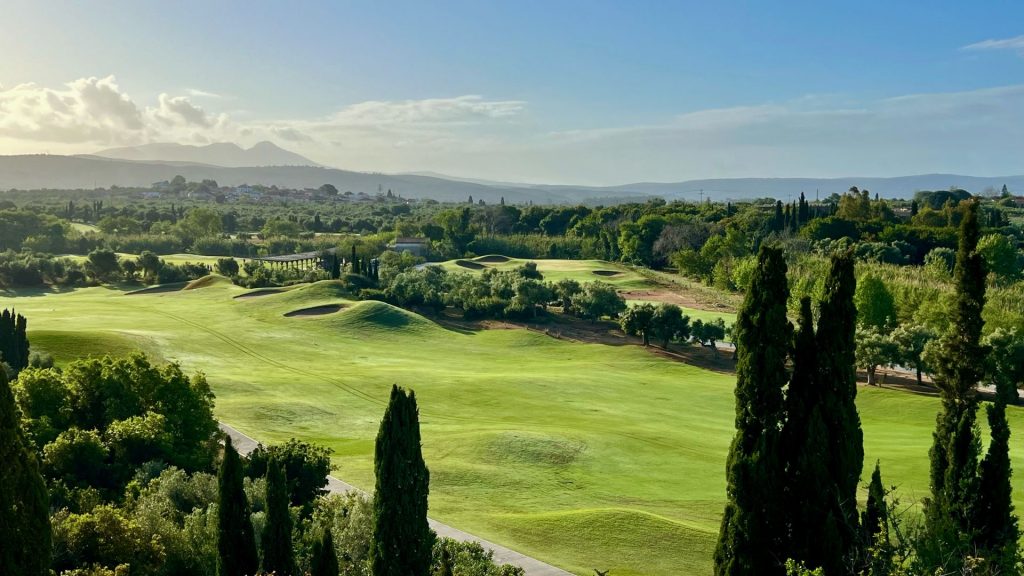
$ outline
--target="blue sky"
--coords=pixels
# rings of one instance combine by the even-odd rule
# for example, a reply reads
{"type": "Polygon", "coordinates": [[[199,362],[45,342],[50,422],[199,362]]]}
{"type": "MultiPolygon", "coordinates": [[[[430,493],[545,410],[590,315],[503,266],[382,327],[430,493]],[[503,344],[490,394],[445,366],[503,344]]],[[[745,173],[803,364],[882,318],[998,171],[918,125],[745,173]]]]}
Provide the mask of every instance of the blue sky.
{"type": "Polygon", "coordinates": [[[352,169],[396,172],[425,170],[496,179],[597,184],[728,176],[833,176],[955,172],[985,175],[1024,173],[1024,2],[555,2],[527,1],[505,2],[72,2],[5,0],[0,45],[0,153],[74,153],[153,141],[253,143],[266,138],[326,164],[352,169]]]}

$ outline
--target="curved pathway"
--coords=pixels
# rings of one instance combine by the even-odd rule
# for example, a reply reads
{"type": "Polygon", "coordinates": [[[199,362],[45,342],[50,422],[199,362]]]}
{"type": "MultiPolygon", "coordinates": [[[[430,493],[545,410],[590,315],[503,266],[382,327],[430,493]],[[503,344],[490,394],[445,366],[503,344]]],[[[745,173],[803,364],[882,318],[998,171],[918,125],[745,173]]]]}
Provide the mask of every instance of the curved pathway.
{"type": "MultiPolygon", "coordinates": [[[[431,528],[440,536],[454,539],[459,541],[479,543],[483,548],[492,552],[495,561],[501,564],[511,564],[523,568],[527,576],[572,576],[571,573],[507,548],[483,539],[432,519],[427,518],[431,528]]],[[[219,423],[220,429],[231,437],[233,445],[240,454],[247,455],[255,449],[259,444],[256,440],[240,432],[227,424],[219,423]]],[[[331,493],[343,493],[351,491],[367,494],[351,485],[332,476],[328,476],[327,491],[331,493]]]]}

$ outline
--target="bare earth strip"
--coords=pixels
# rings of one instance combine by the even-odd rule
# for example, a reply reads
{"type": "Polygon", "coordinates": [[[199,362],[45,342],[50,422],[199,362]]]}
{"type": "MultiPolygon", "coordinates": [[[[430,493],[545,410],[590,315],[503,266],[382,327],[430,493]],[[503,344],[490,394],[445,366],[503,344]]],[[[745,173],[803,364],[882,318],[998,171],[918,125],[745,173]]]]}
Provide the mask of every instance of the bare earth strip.
{"type": "MultiPolygon", "coordinates": [[[[510,564],[522,567],[527,576],[572,576],[571,573],[502,546],[498,545],[432,519],[428,519],[429,525],[440,536],[454,539],[459,541],[479,543],[483,548],[492,552],[495,561],[501,564],[510,564]]],[[[247,455],[255,449],[259,443],[254,439],[240,432],[227,424],[219,423],[220,429],[231,437],[233,445],[240,454],[247,455]]],[[[366,493],[351,485],[332,476],[328,476],[327,491],[331,493],[345,493],[351,491],[366,493]]]]}

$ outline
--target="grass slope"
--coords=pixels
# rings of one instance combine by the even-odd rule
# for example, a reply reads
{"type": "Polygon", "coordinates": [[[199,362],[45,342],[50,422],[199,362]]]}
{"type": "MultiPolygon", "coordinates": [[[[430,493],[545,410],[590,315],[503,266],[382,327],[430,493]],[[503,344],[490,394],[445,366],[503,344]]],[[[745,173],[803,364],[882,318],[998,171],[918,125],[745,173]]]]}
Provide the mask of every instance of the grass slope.
{"type": "MultiPolygon", "coordinates": [[[[724,462],[733,431],[733,378],[664,359],[638,347],[571,343],[524,330],[449,331],[417,315],[379,302],[348,302],[335,282],[322,282],[258,297],[234,298],[248,291],[223,282],[206,281],[203,288],[126,296],[118,290],[91,288],[62,293],[31,291],[0,298],[0,308],[14,306],[29,318],[31,340],[62,359],[109,350],[119,352],[132,340],[207,375],[217,395],[217,417],[268,443],[298,437],[332,447],[339,477],[371,489],[373,441],[392,383],[414,388],[420,401],[425,458],[431,470],[431,514],[441,520],[583,575],[610,568],[613,574],[707,574],[724,497],[724,462]],[[286,312],[326,305],[343,306],[331,314],[288,318],[286,312]]],[[[927,492],[927,453],[938,403],[934,398],[878,389],[862,389],[858,399],[866,438],[866,470],[880,458],[886,483],[897,485],[906,503],[927,492]]],[[[1014,441],[1013,467],[1024,471],[1024,453],[1014,441]]],[[[1021,410],[1010,411],[1013,431],[1024,430],[1021,410]]],[[[1016,482],[1015,499],[1024,504],[1024,483],[1016,482]]]]}

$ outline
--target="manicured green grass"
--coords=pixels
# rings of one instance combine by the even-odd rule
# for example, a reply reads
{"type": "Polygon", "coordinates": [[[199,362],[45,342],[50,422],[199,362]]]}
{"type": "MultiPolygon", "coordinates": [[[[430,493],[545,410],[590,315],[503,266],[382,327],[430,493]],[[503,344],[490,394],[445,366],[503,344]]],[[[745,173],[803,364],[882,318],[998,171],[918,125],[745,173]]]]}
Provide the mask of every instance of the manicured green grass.
{"type": "MultiPolygon", "coordinates": [[[[706,310],[700,310],[693,308],[681,306],[684,314],[690,317],[691,322],[698,319],[707,322],[722,318],[727,326],[734,324],[736,320],[736,314],[729,312],[706,310]]],[[[656,306],[661,303],[655,300],[635,299],[628,299],[626,305],[633,306],[643,303],[648,303],[656,306]]]]}
{"type": "MultiPolygon", "coordinates": [[[[187,263],[198,264],[205,264],[213,268],[216,266],[216,261],[222,257],[216,256],[210,256],[191,254],[170,254],[158,256],[163,260],[168,263],[179,265],[187,263]]],[[[122,260],[129,259],[133,260],[138,258],[138,254],[121,253],[117,253],[118,258],[122,260]]],[[[87,260],[87,256],[83,255],[66,255],[65,257],[79,262],[83,262],[87,260]]]]}
{"type": "MultiPolygon", "coordinates": [[[[381,303],[346,301],[337,283],[323,282],[264,296],[233,298],[247,291],[224,282],[210,280],[191,290],[131,295],[104,287],[62,293],[28,292],[0,297],[0,308],[14,306],[29,318],[30,338],[62,360],[106,348],[119,353],[127,337],[191,370],[204,370],[217,396],[217,416],[258,439],[274,443],[295,436],[332,447],[338,476],[364,488],[372,488],[372,444],[392,383],[415,389],[419,401],[425,457],[431,472],[431,514],[445,522],[586,576],[595,568],[621,575],[708,574],[725,493],[724,462],[733,431],[733,377],[670,361],[638,347],[572,343],[525,330],[449,331],[420,316],[381,303]],[[285,317],[286,312],[330,304],[344,305],[340,311],[324,315],[285,317]],[[90,335],[103,339],[93,346],[82,343],[90,335]]],[[[881,459],[886,484],[896,484],[906,504],[926,494],[928,453],[938,402],[933,398],[874,388],[859,391],[867,454],[865,480],[875,459],[881,459]]],[[[1014,468],[1024,471],[1024,451],[1014,442],[1014,468]]],[[[1021,410],[1011,410],[1013,431],[1024,426],[1021,410]]],[[[1024,482],[1017,482],[1017,507],[1024,503],[1024,482]]]]}
{"type": "Polygon", "coordinates": [[[484,256],[473,259],[461,259],[447,261],[439,264],[449,271],[480,273],[484,268],[495,268],[501,270],[517,268],[528,262],[535,262],[539,271],[543,274],[545,280],[554,282],[567,278],[576,280],[581,283],[601,281],[612,285],[619,289],[641,289],[656,288],[656,285],[639,274],[618,263],[598,260],[556,260],[540,259],[530,260],[511,258],[500,256],[484,256]]]}

